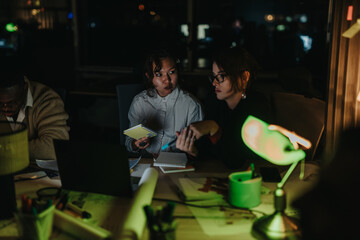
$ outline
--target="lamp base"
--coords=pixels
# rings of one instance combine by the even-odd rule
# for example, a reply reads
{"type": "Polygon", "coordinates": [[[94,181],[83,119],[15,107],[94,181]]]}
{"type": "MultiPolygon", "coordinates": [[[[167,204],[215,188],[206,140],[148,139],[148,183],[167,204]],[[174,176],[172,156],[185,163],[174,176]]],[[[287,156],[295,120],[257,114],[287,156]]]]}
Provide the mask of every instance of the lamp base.
{"type": "Polygon", "coordinates": [[[262,217],[255,221],[252,227],[252,232],[251,232],[254,237],[258,239],[285,240],[301,239],[301,233],[298,221],[295,219],[286,215],[283,211],[277,211],[270,215],[262,217]]]}
{"type": "Polygon", "coordinates": [[[0,176],[0,188],[2,192],[0,199],[0,220],[8,219],[12,218],[14,213],[16,209],[15,187],[14,185],[13,176],[12,174],[11,174],[7,175],[0,176]]]}

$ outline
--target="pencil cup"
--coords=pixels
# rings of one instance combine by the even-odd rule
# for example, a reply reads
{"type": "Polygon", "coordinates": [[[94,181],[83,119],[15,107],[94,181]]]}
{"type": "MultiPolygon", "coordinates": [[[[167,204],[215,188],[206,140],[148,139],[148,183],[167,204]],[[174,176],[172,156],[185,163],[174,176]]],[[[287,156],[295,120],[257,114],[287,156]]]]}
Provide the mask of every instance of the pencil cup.
{"type": "Polygon", "coordinates": [[[53,205],[36,215],[28,213],[16,213],[16,217],[19,229],[20,239],[39,240],[45,240],[50,238],[52,230],[54,211],[55,206],[53,205]]]}
{"type": "Polygon", "coordinates": [[[229,175],[229,200],[230,204],[237,207],[246,208],[251,208],[255,207],[259,205],[261,201],[261,177],[252,178],[252,171],[245,171],[243,172],[235,172],[229,175]]]}
{"type": "Polygon", "coordinates": [[[149,228],[149,234],[150,232],[149,239],[150,240],[175,240],[176,238],[176,223],[174,222],[170,224],[168,228],[163,228],[162,230],[158,228],[156,227],[158,226],[154,226],[151,228],[149,228]]]}

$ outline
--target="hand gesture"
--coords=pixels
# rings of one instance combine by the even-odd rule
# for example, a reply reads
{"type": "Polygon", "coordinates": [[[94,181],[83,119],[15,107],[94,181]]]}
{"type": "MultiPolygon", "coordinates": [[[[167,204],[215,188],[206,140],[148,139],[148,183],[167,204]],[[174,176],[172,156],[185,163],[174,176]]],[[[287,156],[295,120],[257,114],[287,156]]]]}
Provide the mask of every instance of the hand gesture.
{"type": "Polygon", "coordinates": [[[198,154],[198,152],[195,146],[194,145],[194,141],[196,140],[194,132],[189,128],[191,127],[187,127],[183,129],[182,128],[181,132],[176,131],[177,139],[176,144],[176,148],[185,152],[191,155],[196,157],[198,154]]]}
{"type": "Polygon", "coordinates": [[[209,135],[211,136],[215,134],[218,131],[219,127],[217,123],[215,121],[211,120],[205,120],[203,121],[195,122],[191,124],[190,125],[189,127],[196,139],[200,139],[201,137],[205,135],[209,135]]]}
{"type": "Polygon", "coordinates": [[[141,149],[145,149],[149,146],[150,142],[148,137],[144,137],[137,140],[135,140],[132,142],[132,146],[133,150],[141,149]]]}

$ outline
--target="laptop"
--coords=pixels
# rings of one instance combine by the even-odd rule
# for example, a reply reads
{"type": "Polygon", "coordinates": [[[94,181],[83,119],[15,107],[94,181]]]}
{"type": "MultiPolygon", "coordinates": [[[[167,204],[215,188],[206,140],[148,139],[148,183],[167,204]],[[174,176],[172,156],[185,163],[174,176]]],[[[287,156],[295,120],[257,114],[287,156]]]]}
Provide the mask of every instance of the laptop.
{"type": "Polygon", "coordinates": [[[116,144],[102,143],[96,142],[74,141],[54,140],[54,144],[62,187],[64,189],[85,192],[97,193],[122,197],[132,197],[133,193],[129,168],[128,153],[123,145],[116,144]]]}

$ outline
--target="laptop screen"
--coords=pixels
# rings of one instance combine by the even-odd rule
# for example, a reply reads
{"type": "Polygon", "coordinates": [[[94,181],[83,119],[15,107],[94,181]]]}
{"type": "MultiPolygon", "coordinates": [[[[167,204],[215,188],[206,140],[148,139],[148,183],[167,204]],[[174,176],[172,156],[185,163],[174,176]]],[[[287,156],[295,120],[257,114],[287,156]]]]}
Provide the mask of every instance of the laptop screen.
{"type": "Polygon", "coordinates": [[[94,142],[72,141],[54,140],[54,144],[62,187],[64,189],[85,192],[99,193],[116,196],[127,197],[132,197],[132,192],[130,172],[129,169],[128,154],[124,146],[114,144],[94,142]]]}

